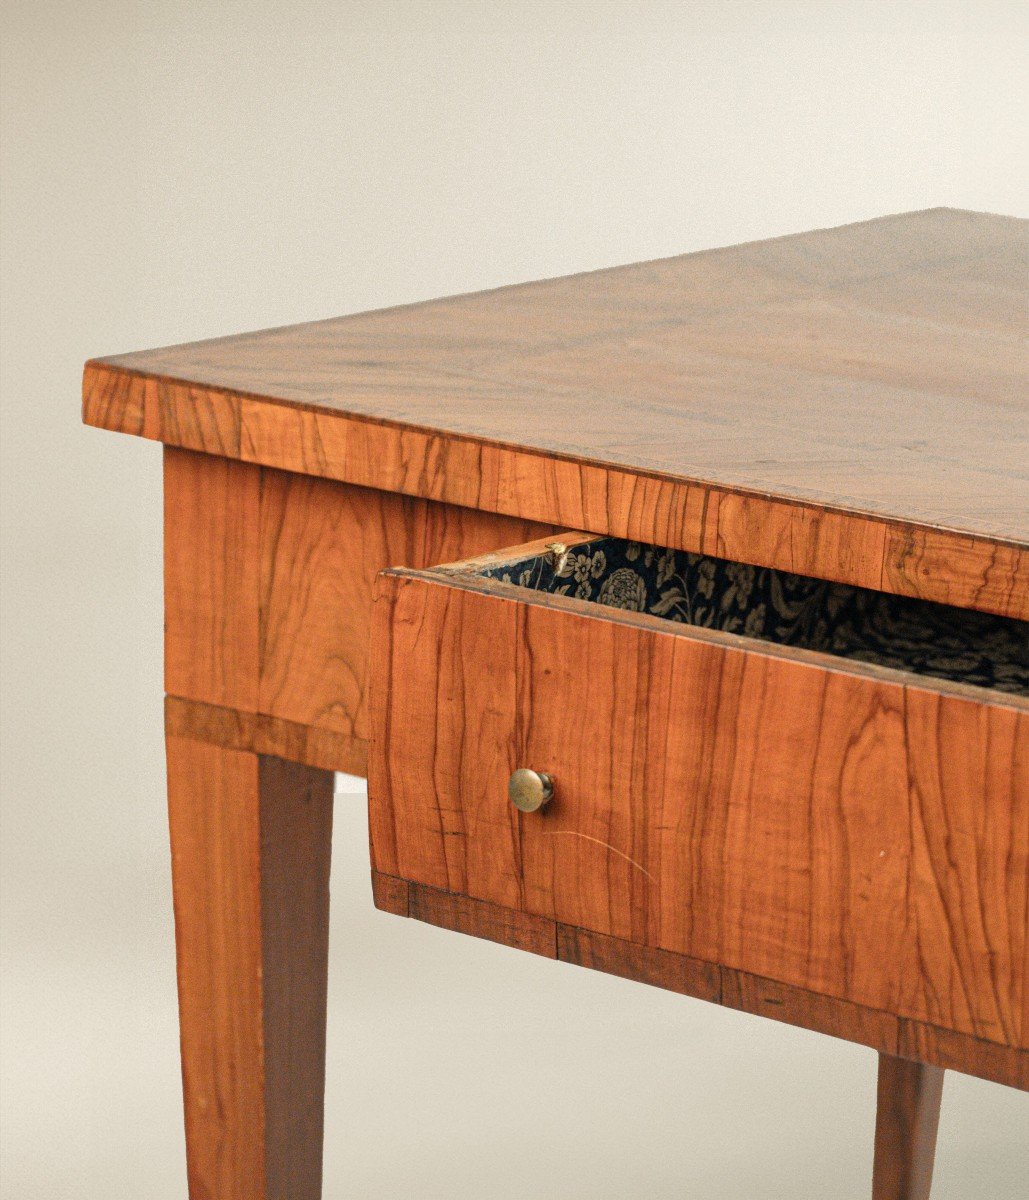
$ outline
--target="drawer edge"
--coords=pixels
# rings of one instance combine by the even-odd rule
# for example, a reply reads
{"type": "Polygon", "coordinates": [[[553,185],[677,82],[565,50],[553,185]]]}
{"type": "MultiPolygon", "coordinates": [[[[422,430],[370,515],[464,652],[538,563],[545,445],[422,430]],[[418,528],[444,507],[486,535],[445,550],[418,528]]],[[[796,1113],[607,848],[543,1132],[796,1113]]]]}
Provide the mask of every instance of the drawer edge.
{"type": "MultiPolygon", "coordinates": [[[[974,702],[983,706],[1005,708],[1029,714],[1029,697],[871,663],[806,648],[785,645],[711,628],[677,623],[651,614],[620,609],[565,595],[554,595],[475,574],[476,567],[504,562],[505,554],[517,559],[538,544],[534,543],[463,563],[423,569],[393,567],[380,572],[376,580],[374,602],[387,599],[397,588],[417,583],[459,590],[528,607],[551,609],[588,620],[620,625],[662,636],[716,646],[731,652],[799,664],[813,669],[974,702]]],[[[563,540],[582,535],[561,534],[563,540]]]]}
{"type": "Polygon", "coordinates": [[[1029,1050],[993,1042],[727,967],[554,921],[373,871],[372,884],[377,909],[537,954],[759,1016],[860,1044],[887,1054],[929,1063],[1029,1092],[1029,1050]]]}

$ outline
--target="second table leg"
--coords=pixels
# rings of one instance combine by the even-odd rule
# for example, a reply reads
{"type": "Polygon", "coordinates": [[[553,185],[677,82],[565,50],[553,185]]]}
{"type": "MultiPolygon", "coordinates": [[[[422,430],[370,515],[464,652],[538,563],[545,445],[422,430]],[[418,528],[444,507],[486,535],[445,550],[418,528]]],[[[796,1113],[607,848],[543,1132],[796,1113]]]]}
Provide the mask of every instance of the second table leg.
{"type": "Polygon", "coordinates": [[[879,1060],[874,1164],[873,1169],[873,1200],[928,1200],[930,1194],[944,1075],[944,1069],[880,1053],[879,1060]]]}

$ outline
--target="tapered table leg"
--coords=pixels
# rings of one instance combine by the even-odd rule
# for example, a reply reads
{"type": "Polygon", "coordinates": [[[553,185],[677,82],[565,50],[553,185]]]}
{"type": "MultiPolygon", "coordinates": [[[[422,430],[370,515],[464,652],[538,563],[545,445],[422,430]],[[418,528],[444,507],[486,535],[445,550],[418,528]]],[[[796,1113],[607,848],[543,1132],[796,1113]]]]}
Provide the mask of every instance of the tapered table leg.
{"type": "Polygon", "coordinates": [[[880,1053],[879,1058],[874,1166],[873,1171],[873,1200],[928,1200],[931,1186],[944,1074],[944,1069],[880,1053]]]}
{"type": "Polygon", "coordinates": [[[321,1194],[329,881],[333,780],[332,773],[170,735],[167,740],[170,819],[189,1190],[191,1200],[318,1200],[321,1194]]]}

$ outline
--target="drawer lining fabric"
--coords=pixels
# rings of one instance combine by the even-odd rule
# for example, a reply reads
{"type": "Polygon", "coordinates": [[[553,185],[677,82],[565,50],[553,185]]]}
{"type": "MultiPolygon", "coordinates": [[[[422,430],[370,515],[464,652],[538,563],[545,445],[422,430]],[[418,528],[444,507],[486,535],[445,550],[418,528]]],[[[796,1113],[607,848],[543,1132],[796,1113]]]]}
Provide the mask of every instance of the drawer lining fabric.
{"type": "Polygon", "coordinates": [[[548,593],[566,595],[599,604],[658,616],[677,623],[714,629],[1010,693],[1029,695],[1029,622],[871,590],[728,560],[613,538],[601,538],[482,570],[481,576],[548,593]]]}

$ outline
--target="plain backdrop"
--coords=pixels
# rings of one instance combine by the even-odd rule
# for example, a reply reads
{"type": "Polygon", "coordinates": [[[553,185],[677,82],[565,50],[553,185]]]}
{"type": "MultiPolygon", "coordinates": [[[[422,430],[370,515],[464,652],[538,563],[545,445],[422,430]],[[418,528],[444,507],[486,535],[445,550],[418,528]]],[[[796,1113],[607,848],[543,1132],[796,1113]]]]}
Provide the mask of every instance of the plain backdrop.
{"type": "MultiPolygon", "coordinates": [[[[1028,7],[1022,2],[900,3],[315,2],[177,3],[172,0],[3,0],[2,350],[3,546],[3,1195],[14,1200],[180,1200],[185,1194],[161,718],[160,447],[79,425],[80,366],[86,357],[327,316],[942,204],[1026,215],[1024,75],[1028,7]]],[[[362,784],[341,779],[334,852],[325,1200],[683,1200],[858,1200],[869,1194],[876,1055],[858,1047],[378,914],[371,908],[362,784]]],[[[1029,1193],[1029,1096],[954,1074],[946,1082],[936,1189],[938,1200],[1015,1200],[1029,1193]]]]}

